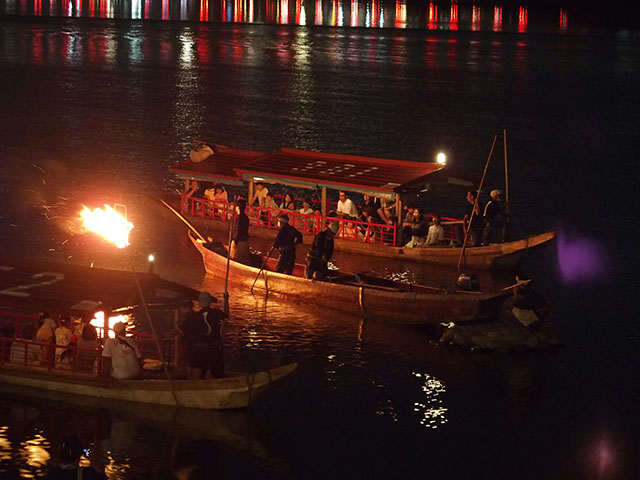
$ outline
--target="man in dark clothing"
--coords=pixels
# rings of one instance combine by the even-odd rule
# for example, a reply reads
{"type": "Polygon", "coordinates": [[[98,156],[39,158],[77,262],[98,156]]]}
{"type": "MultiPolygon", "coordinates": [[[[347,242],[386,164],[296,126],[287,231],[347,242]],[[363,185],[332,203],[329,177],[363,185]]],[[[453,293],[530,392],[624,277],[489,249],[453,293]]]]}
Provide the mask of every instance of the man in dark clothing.
{"type": "Polygon", "coordinates": [[[328,273],[328,262],[332,255],[334,247],[334,236],[338,229],[338,222],[332,222],[329,226],[315,236],[306,258],[307,262],[306,264],[305,275],[308,279],[314,278],[318,280],[325,280],[328,273]]]}
{"type": "Polygon", "coordinates": [[[502,213],[502,207],[501,203],[502,197],[502,192],[499,190],[492,190],[490,193],[491,200],[487,204],[484,210],[484,213],[483,245],[488,245],[492,239],[492,233],[500,231],[500,236],[499,240],[501,243],[505,241],[505,234],[506,234],[504,217],[502,213]]]}
{"type": "Polygon", "coordinates": [[[295,263],[295,257],[296,245],[302,243],[303,239],[302,234],[294,227],[289,224],[289,218],[287,214],[282,214],[279,218],[279,222],[281,227],[275,240],[273,247],[278,249],[280,253],[280,257],[275,270],[280,273],[292,274],[295,263]]]}
{"type": "Polygon", "coordinates": [[[231,254],[231,258],[241,263],[248,264],[250,259],[249,244],[248,245],[249,235],[249,219],[245,212],[246,206],[246,201],[242,199],[237,201],[236,212],[237,217],[233,226],[232,235],[231,254]]]}
{"type": "Polygon", "coordinates": [[[472,241],[474,245],[479,246],[482,238],[483,222],[483,218],[482,216],[484,209],[482,202],[477,198],[478,192],[473,190],[469,190],[466,197],[467,203],[463,220],[463,228],[456,228],[456,243],[462,245],[464,241],[465,232],[468,228],[469,230],[468,238],[472,241]]]}
{"type": "Polygon", "coordinates": [[[208,292],[201,292],[191,311],[187,315],[181,327],[184,337],[186,354],[189,367],[189,378],[204,379],[209,368],[212,378],[222,378],[224,374],[224,363],[222,347],[221,328],[222,322],[225,316],[221,310],[211,308],[210,304],[215,300],[208,292]]]}

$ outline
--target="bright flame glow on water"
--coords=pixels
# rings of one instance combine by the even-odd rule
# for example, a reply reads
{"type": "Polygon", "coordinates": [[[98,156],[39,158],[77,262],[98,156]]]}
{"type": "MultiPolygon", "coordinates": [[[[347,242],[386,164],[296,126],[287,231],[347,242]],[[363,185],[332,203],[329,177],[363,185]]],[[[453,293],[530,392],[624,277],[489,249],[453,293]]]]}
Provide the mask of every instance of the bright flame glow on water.
{"type": "Polygon", "coordinates": [[[50,445],[47,439],[39,433],[32,438],[21,443],[20,450],[20,455],[27,466],[21,466],[20,471],[21,478],[30,478],[41,477],[50,459],[50,455],[48,452],[50,445]]]}

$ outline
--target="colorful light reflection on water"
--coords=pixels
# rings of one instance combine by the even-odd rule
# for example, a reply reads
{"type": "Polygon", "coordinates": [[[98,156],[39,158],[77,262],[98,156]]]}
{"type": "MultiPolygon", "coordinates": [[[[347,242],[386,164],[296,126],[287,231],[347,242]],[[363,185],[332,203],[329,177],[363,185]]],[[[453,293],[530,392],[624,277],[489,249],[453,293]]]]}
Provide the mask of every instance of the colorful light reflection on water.
{"type": "MultiPolygon", "coordinates": [[[[431,1],[426,3],[418,2],[409,3],[405,0],[202,0],[195,1],[181,0],[172,3],[167,0],[134,0],[130,2],[116,2],[112,0],[92,0],[88,2],[61,0],[51,0],[47,2],[32,0],[18,0],[0,5],[0,14],[10,14],[71,17],[148,19],[170,21],[229,22],[238,23],[262,23],[288,25],[315,25],[376,28],[386,27],[437,30],[507,31],[523,33],[528,31],[528,7],[524,1],[511,5],[503,5],[498,2],[481,7],[472,2],[462,4],[457,0],[438,3],[431,1]],[[481,10],[485,10],[486,14],[481,16],[481,10]]],[[[561,9],[556,31],[567,31],[567,9],[561,9]]]]}

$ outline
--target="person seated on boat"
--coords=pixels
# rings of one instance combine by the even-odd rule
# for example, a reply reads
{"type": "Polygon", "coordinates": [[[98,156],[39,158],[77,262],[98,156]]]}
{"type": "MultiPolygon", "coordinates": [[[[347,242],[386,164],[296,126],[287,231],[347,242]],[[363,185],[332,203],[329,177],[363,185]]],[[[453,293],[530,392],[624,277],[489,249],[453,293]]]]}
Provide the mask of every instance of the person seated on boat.
{"type": "Polygon", "coordinates": [[[246,209],[246,201],[242,199],[236,202],[236,213],[237,217],[232,229],[232,242],[230,248],[230,255],[232,259],[238,262],[246,264],[250,263],[249,238],[249,219],[245,211],[246,209]]]}
{"type": "Polygon", "coordinates": [[[301,244],[303,240],[302,233],[289,224],[289,216],[286,214],[281,214],[278,219],[280,228],[273,245],[273,248],[279,249],[280,255],[276,268],[276,272],[292,275],[295,264],[296,245],[301,244]]]}
{"type": "Polygon", "coordinates": [[[269,192],[268,188],[261,182],[255,182],[255,191],[252,197],[249,202],[249,206],[253,206],[257,202],[256,206],[261,208],[265,208],[266,197],[269,192]]]}
{"type": "Polygon", "coordinates": [[[126,324],[122,322],[117,322],[113,327],[115,338],[106,338],[102,354],[102,372],[104,376],[111,377],[117,379],[131,379],[139,377],[141,373],[142,356],[135,342],[130,338],[126,338],[126,324]]]}
{"type": "Polygon", "coordinates": [[[411,235],[411,225],[413,220],[413,216],[414,206],[412,205],[407,205],[403,207],[404,215],[401,225],[402,229],[402,237],[403,241],[410,239],[411,235]]]}
{"type": "Polygon", "coordinates": [[[310,199],[306,198],[302,200],[302,207],[297,211],[300,213],[306,215],[312,215],[314,214],[314,210],[312,207],[312,202],[310,199]]]}
{"type": "Polygon", "coordinates": [[[378,215],[383,222],[389,225],[393,225],[395,222],[395,202],[382,198],[381,201],[381,206],[377,211],[378,215]]]}
{"type": "Polygon", "coordinates": [[[86,324],[82,331],[81,335],[77,342],[78,349],[76,355],[76,371],[84,373],[97,373],[97,368],[98,350],[100,346],[96,328],[90,324],[86,324]]]}
{"type": "Polygon", "coordinates": [[[223,216],[224,212],[224,208],[228,201],[228,196],[226,190],[222,184],[218,183],[211,188],[206,189],[204,193],[205,198],[206,198],[212,202],[212,205],[214,216],[219,218],[223,216]]]}
{"type": "Polygon", "coordinates": [[[260,218],[263,224],[269,226],[275,226],[277,221],[277,217],[280,211],[280,208],[274,200],[274,196],[271,192],[267,193],[265,198],[264,207],[260,211],[260,218]]]}
{"type": "Polygon", "coordinates": [[[201,292],[196,301],[194,298],[192,309],[186,316],[180,328],[184,337],[185,349],[188,365],[188,377],[192,379],[204,379],[208,370],[213,378],[222,378],[224,374],[224,363],[221,332],[222,323],[225,317],[224,313],[219,309],[211,308],[211,304],[217,300],[207,292],[201,292]]]}
{"type": "MultiPolygon", "coordinates": [[[[25,343],[20,341],[14,341],[11,346],[10,353],[10,362],[13,363],[25,365],[41,365],[41,351],[40,346],[29,343],[25,343]]],[[[35,326],[31,324],[25,324],[22,330],[22,335],[21,339],[29,342],[33,342],[35,337],[36,331],[35,326]]],[[[16,340],[20,339],[19,336],[16,340]]]]}
{"type": "Polygon", "coordinates": [[[480,245],[482,236],[483,222],[482,212],[484,211],[484,207],[478,196],[478,192],[474,190],[468,190],[466,198],[467,206],[466,206],[462,225],[456,225],[456,242],[460,247],[464,242],[465,235],[469,236],[468,237],[467,241],[476,246],[480,245]],[[471,225],[469,225],[469,221],[471,221],[471,225]]]}
{"type": "MultiPolygon", "coordinates": [[[[314,213],[311,200],[307,198],[302,200],[302,208],[298,209],[298,213],[305,215],[313,215],[314,213]]],[[[309,233],[313,232],[314,228],[314,219],[307,217],[305,217],[302,224],[304,233],[309,233]]]]}
{"type": "Polygon", "coordinates": [[[287,192],[284,197],[282,202],[280,205],[280,210],[295,211],[297,210],[296,203],[292,195],[292,194],[287,192]]]}
{"type": "Polygon", "coordinates": [[[444,235],[444,228],[440,225],[440,216],[433,216],[431,224],[428,231],[426,242],[425,241],[426,246],[439,246],[443,245],[445,240],[444,235]]]}
{"type": "Polygon", "coordinates": [[[47,313],[44,313],[42,320],[42,325],[38,330],[36,334],[36,342],[44,344],[40,346],[41,352],[42,365],[45,366],[53,365],[54,358],[55,332],[57,325],[54,319],[47,313]]]}
{"type": "Polygon", "coordinates": [[[420,211],[420,209],[416,207],[413,211],[413,216],[411,224],[411,239],[405,246],[410,248],[424,246],[428,232],[428,225],[426,220],[420,211]]]}
{"type": "Polygon", "coordinates": [[[502,193],[500,190],[495,189],[490,192],[490,200],[486,205],[483,212],[484,220],[484,225],[482,241],[483,245],[489,245],[492,239],[492,237],[499,236],[499,243],[503,243],[505,241],[506,233],[506,219],[504,214],[503,216],[502,193]]]}
{"type": "Polygon", "coordinates": [[[47,474],[45,478],[49,480],[74,480],[78,479],[91,480],[105,480],[108,478],[91,466],[80,466],[81,457],[86,453],[85,449],[80,439],[74,435],[63,437],[58,447],[59,459],[59,465],[51,469],[47,474]]]}
{"type": "Polygon", "coordinates": [[[355,205],[352,200],[348,198],[346,191],[339,191],[339,200],[337,203],[336,212],[336,216],[347,219],[357,219],[358,215],[357,209],[355,205]]]}
{"type": "Polygon", "coordinates": [[[70,362],[69,356],[62,354],[68,349],[66,348],[70,343],[72,336],[73,338],[73,333],[70,327],[71,319],[69,316],[62,316],[60,319],[60,325],[55,330],[55,338],[56,348],[55,352],[56,358],[56,365],[64,365],[68,366],[70,362]]]}
{"type": "Polygon", "coordinates": [[[305,275],[307,279],[325,280],[328,273],[328,263],[331,258],[334,248],[334,237],[338,230],[338,223],[332,222],[326,226],[325,229],[317,234],[315,236],[306,257],[306,262],[305,275]]]}

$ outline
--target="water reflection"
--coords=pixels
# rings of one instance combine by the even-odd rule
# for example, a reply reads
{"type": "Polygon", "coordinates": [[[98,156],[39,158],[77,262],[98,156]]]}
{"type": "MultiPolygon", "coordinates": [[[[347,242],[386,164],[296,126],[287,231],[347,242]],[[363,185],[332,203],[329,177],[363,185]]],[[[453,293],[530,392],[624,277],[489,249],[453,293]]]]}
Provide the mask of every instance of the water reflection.
{"type": "MultiPolygon", "coordinates": [[[[17,0],[0,3],[0,14],[14,14],[44,16],[119,18],[211,22],[262,23],[305,26],[312,25],[382,28],[386,27],[437,30],[505,31],[525,33],[529,30],[528,19],[528,7],[525,2],[506,5],[496,2],[481,8],[474,3],[462,4],[457,0],[438,2],[409,2],[405,0],[204,0],[171,2],[167,0],[130,0],[122,3],[111,0],[51,0],[47,3],[40,0],[17,0]],[[491,12],[483,24],[482,8],[491,12]]],[[[563,7],[560,11],[560,20],[557,31],[567,30],[566,11],[563,7]]],[[[540,15],[551,15],[547,10],[540,15]]]]}
{"type": "Polygon", "coordinates": [[[50,455],[48,451],[51,447],[47,439],[41,433],[37,433],[32,438],[28,438],[20,444],[20,454],[23,464],[20,469],[20,475],[24,478],[36,478],[44,475],[48,463],[50,459],[50,455]]]}
{"type": "Polygon", "coordinates": [[[445,384],[442,381],[427,373],[422,374],[413,372],[417,378],[425,379],[421,389],[425,396],[423,400],[414,404],[414,410],[422,414],[420,424],[428,428],[436,429],[443,425],[447,422],[446,413],[448,409],[443,406],[443,400],[440,395],[446,392],[445,384]]]}

